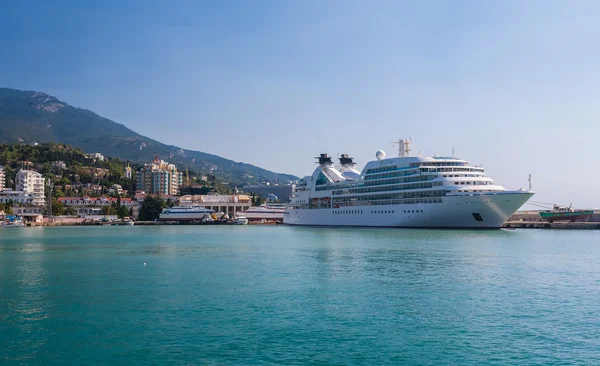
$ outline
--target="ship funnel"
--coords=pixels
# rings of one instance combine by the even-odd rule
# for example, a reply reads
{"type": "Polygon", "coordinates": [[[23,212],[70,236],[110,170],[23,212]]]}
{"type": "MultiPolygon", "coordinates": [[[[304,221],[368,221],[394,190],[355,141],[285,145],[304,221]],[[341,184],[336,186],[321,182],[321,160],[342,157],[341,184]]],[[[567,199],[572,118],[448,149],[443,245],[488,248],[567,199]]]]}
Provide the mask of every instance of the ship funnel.
{"type": "Polygon", "coordinates": [[[318,159],[317,163],[321,165],[328,165],[332,164],[331,156],[330,158],[327,153],[321,153],[319,157],[315,157],[315,159],[318,159]]]}
{"type": "Polygon", "coordinates": [[[349,157],[348,154],[341,154],[341,156],[339,159],[341,165],[353,165],[355,164],[353,160],[353,158],[349,157]]]}

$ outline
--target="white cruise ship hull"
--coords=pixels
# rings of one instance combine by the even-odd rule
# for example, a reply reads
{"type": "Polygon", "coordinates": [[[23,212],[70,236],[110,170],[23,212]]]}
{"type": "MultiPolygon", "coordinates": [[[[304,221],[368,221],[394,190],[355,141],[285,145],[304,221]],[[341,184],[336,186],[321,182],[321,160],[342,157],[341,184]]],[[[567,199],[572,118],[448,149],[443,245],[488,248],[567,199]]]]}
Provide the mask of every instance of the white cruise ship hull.
{"type": "Polygon", "coordinates": [[[532,196],[533,192],[513,192],[506,191],[493,194],[453,195],[444,196],[441,203],[354,206],[335,209],[286,209],[283,222],[290,225],[317,226],[357,226],[380,227],[431,228],[465,228],[498,229],[532,196]]]}

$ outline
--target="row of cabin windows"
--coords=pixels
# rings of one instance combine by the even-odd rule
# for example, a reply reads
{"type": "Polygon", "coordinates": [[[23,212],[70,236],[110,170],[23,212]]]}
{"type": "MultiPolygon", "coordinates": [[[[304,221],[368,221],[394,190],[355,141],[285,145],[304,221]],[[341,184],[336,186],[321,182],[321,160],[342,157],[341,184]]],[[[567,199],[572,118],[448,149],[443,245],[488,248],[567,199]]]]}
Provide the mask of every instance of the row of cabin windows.
{"type": "Polygon", "coordinates": [[[428,162],[426,163],[414,163],[410,165],[417,166],[425,167],[434,166],[464,166],[467,164],[463,162],[428,162]]]}
{"type": "Polygon", "coordinates": [[[322,191],[334,189],[339,189],[346,188],[355,187],[358,185],[355,183],[353,184],[335,184],[337,185],[332,184],[328,184],[315,187],[315,191],[322,191]]]}
{"type": "MultiPolygon", "coordinates": [[[[332,214],[336,215],[351,214],[362,214],[364,210],[343,210],[341,211],[332,211],[332,214]]],[[[394,214],[396,210],[384,210],[382,211],[370,211],[371,214],[394,214]]],[[[407,213],[422,213],[425,211],[423,210],[404,210],[405,215],[407,213]]]]}
{"type": "Polygon", "coordinates": [[[475,181],[477,182],[454,182],[456,186],[457,185],[493,185],[493,182],[479,182],[475,181]]]}
{"type": "Polygon", "coordinates": [[[379,180],[370,182],[366,182],[365,181],[364,186],[382,185],[388,184],[399,183],[412,182],[429,181],[434,179],[437,178],[436,176],[418,175],[416,176],[407,177],[401,178],[389,179],[379,180]]]}
{"type": "Polygon", "coordinates": [[[484,169],[482,168],[436,168],[435,171],[438,172],[484,172],[484,169]]]}
{"type": "Polygon", "coordinates": [[[368,172],[364,179],[365,181],[392,177],[415,175],[419,173],[417,170],[413,169],[411,170],[403,171],[387,173],[374,174],[370,175],[369,176],[368,172]]]}
{"type": "Polygon", "coordinates": [[[442,203],[443,201],[441,197],[435,197],[431,198],[418,198],[396,199],[383,199],[371,201],[359,201],[345,202],[335,203],[333,207],[335,208],[351,206],[372,206],[389,205],[412,204],[427,204],[442,203]]]}
{"type": "Polygon", "coordinates": [[[387,167],[382,167],[378,168],[368,169],[366,174],[376,173],[381,172],[391,171],[396,169],[398,167],[396,166],[385,166],[387,167]]]}
{"type": "Polygon", "coordinates": [[[481,174],[474,174],[470,175],[442,175],[442,177],[485,177],[485,175],[481,174]]]}
{"type": "Polygon", "coordinates": [[[435,186],[440,186],[443,184],[440,182],[434,182],[432,183],[418,183],[406,184],[391,186],[375,186],[363,188],[352,189],[342,190],[338,190],[332,191],[332,195],[341,195],[355,193],[367,193],[371,192],[394,191],[416,189],[422,189],[431,188],[435,186]]]}
{"type": "MultiPolygon", "coordinates": [[[[380,206],[384,205],[421,204],[434,204],[443,203],[442,197],[430,197],[428,198],[418,198],[396,199],[383,199],[372,201],[358,201],[334,203],[333,205],[333,209],[357,206],[380,206]]],[[[299,204],[295,203],[286,207],[289,209],[330,209],[330,205],[325,205],[299,204]]]]}
{"type": "Polygon", "coordinates": [[[339,202],[344,202],[360,200],[369,201],[388,199],[425,198],[423,197],[440,197],[450,192],[445,190],[437,190],[435,191],[406,192],[402,192],[383,194],[378,194],[357,196],[335,197],[333,200],[334,203],[339,202]]]}

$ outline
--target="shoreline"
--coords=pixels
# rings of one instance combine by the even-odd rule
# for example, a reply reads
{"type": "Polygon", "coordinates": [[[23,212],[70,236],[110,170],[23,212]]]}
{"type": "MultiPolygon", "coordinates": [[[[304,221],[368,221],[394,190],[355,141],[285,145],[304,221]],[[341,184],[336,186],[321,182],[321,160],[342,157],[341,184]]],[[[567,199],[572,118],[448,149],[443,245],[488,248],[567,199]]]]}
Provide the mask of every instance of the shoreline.
{"type": "MultiPolygon", "coordinates": [[[[549,229],[572,230],[600,230],[600,222],[553,222],[553,223],[542,221],[508,221],[499,229],[549,229]]],[[[25,227],[46,227],[69,226],[129,226],[123,222],[115,223],[89,222],[56,222],[54,223],[27,223],[25,227]]],[[[229,226],[232,224],[218,222],[208,223],[183,223],[167,221],[135,221],[133,226],[160,226],[164,225],[191,226],[229,226]]],[[[246,226],[273,226],[286,225],[278,221],[266,221],[268,222],[250,221],[246,226]]],[[[476,227],[471,230],[478,230],[476,227]]]]}

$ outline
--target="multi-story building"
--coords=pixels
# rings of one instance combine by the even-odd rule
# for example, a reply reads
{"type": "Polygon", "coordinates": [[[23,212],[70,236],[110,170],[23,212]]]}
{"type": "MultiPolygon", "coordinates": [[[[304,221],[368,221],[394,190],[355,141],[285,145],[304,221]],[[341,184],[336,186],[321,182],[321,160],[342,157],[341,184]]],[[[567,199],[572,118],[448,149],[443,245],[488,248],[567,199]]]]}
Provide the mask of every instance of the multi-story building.
{"type": "MultiPolygon", "coordinates": [[[[57,201],[68,207],[74,208],[78,216],[99,215],[101,211],[102,206],[106,206],[114,204],[120,201],[118,198],[104,196],[96,198],[86,196],[82,197],[59,197],[57,201]]],[[[130,198],[121,198],[120,203],[121,205],[126,207],[131,213],[132,217],[137,218],[139,214],[139,207],[140,203],[130,198]]]]}
{"type": "Polygon", "coordinates": [[[15,206],[29,206],[34,205],[34,194],[21,191],[8,190],[0,191],[0,203],[5,204],[11,202],[15,206]]]}
{"type": "Polygon", "coordinates": [[[105,157],[100,153],[91,153],[86,155],[87,157],[96,161],[104,161],[105,159],[105,157]]]}
{"type": "Polygon", "coordinates": [[[143,191],[149,194],[174,195],[178,193],[179,189],[183,182],[183,174],[177,170],[176,166],[175,166],[157,158],[150,164],[145,164],[143,168],[136,173],[137,182],[136,186],[138,191],[143,191]]]}
{"type": "Polygon", "coordinates": [[[116,194],[118,195],[122,195],[124,191],[121,185],[117,184],[114,184],[109,188],[108,193],[112,195],[116,194]]]}
{"type": "Polygon", "coordinates": [[[63,161],[55,161],[51,163],[51,167],[56,170],[65,170],[67,167],[66,163],[63,161]]]}
{"type": "Polygon", "coordinates": [[[0,191],[4,190],[5,188],[5,176],[4,169],[1,165],[0,168],[0,191]]]}
{"type": "Polygon", "coordinates": [[[33,205],[38,205],[42,206],[46,204],[45,197],[45,180],[41,174],[37,172],[30,170],[21,170],[16,174],[15,181],[16,187],[16,191],[19,191],[33,194],[34,199],[33,201],[33,205]]]}

